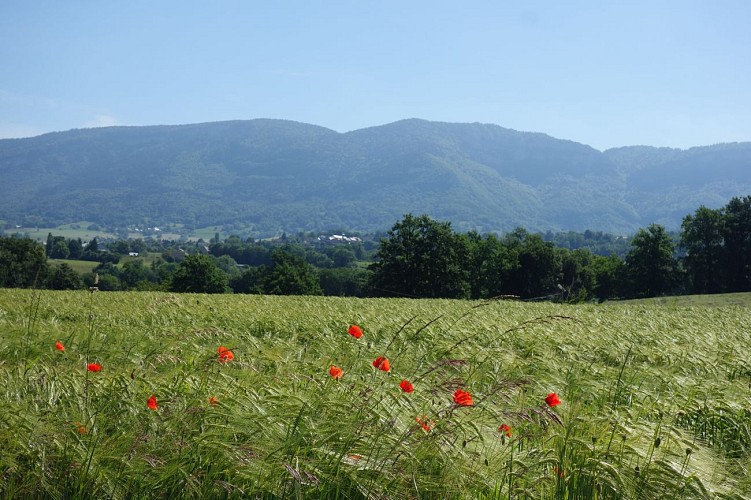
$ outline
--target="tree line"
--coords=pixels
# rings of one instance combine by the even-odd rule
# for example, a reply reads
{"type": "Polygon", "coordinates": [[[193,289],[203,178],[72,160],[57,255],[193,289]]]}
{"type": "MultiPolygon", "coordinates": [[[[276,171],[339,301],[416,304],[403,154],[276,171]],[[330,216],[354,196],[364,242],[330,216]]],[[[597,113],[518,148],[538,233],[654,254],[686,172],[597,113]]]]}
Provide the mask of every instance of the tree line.
{"type": "Polygon", "coordinates": [[[436,221],[425,215],[417,217],[409,214],[393,226],[379,246],[370,281],[373,292],[378,295],[422,297],[483,299],[505,295],[528,299],[556,299],[576,302],[593,299],[636,298],[691,293],[697,294],[751,291],[751,196],[732,198],[726,206],[715,210],[702,206],[693,214],[684,217],[677,241],[660,224],[652,224],[634,234],[625,256],[595,254],[584,248],[572,250],[556,246],[539,235],[518,229],[501,237],[491,234],[481,235],[475,232],[461,234],[452,230],[450,223],[436,221]]]}
{"type": "Polygon", "coordinates": [[[680,294],[751,291],[751,196],[735,198],[719,210],[701,207],[683,219],[680,234],[670,234],[658,223],[639,230],[623,248],[626,239],[595,233],[560,233],[556,236],[529,233],[521,227],[504,235],[454,232],[449,222],[437,221],[426,215],[406,215],[375,240],[333,245],[305,234],[268,241],[243,240],[235,235],[221,241],[218,234],[209,242],[169,242],[153,240],[108,241],[106,251],[94,239],[85,246],[79,241],[49,234],[45,246],[24,238],[0,238],[0,286],[75,289],[95,286],[101,290],[161,290],[179,292],[292,294],[479,299],[507,296],[528,300],[560,300],[572,302],[680,294]],[[78,274],[66,263],[50,266],[46,258],[91,260],[99,263],[91,273],[78,274]],[[607,249],[624,248],[603,256],[584,246],[588,241],[607,249]],[[157,255],[150,259],[119,259],[132,251],[157,255]],[[550,240],[564,241],[566,247],[558,246],[550,240]]]}

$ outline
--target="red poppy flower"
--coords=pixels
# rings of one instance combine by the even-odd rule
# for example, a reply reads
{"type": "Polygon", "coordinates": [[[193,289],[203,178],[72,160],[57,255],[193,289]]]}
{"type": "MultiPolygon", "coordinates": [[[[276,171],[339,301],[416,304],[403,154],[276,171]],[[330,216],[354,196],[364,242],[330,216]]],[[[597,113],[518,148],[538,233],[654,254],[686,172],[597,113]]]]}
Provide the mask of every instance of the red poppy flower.
{"type": "Polygon", "coordinates": [[[373,365],[375,367],[382,371],[386,372],[390,371],[390,363],[388,359],[384,357],[379,357],[374,360],[373,365]]]}
{"type": "Polygon", "coordinates": [[[218,404],[218,398],[214,397],[216,396],[211,396],[209,399],[209,404],[212,406],[214,406],[218,404]]]}
{"type": "Polygon", "coordinates": [[[75,424],[77,432],[82,435],[87,434],[87,432],[88,432],[86,428],[82,423],[78,422],[75,423],[75,424]]]}
{"type": "Polygon", "coordinates": [[[498,430],[505,435],[510,438],[512,434],[512,430],[510,426],[504,423],[500,426],[498,430]]]}
{"type": "Polygon", "coordinates": [[[329,373],[333,378],[338,380],[339,379],[343,376],[343,370],[340,368],[334,365],[333,364],[330,368],[329,373]]]}
{"type": "Polygon", "coordinates": [[[468,392],[458,389],[453,395],[454,402],[462,406],[473,406],[473,401],[472,396],[468,392]]]}
{"type": "Polygon", "coordinates": [[[435,425],[433,421],[428,421],[426,417],[424,416],[423,415],[422,419],[419,417],[415,417],[415,420],[421,425],[422,429],[426,432],[430,432],[433,430],[434,426],[435,425]]]}
{"type": "Polygon", "coordinates": [[[355,325],[351,325],[348,330],[349,334],[357,339],[361,338],[363,334],[362,330],[359,326],[355,325]]]}
{"type": "Polygon", "coordinates": [[[88,364],[87,365],[87,370],[93,372],[97,372],[101,371],[102,367],[100,364],[96,363],[90,363],[88,364]]]}
{"type": "Polygon", "coordinates": [[[147,401],[147,407],[152,410],[157,410],[158,407],[157,402],[155,395],[151,395],[151,396],[147,401]]]}
{"type": "Polygon", "coordinates": [[[234,359],[234,355],[232,351],[227,348],[221,345],[217,350],[218,355],[220,363],[227,363],[233,359],[234,359]]]}
{"type": "Polygon", "coordinates": [[[408,393],[412,393],[414,389],[413,385],[408,381],[406,380],[402,380],[400,384],[400,388],[405,392],[408,393]]]}
{"type": "Polygon", "coordinates": [[[555,392],[548,394],[545,399],[546,404],[551,407],[557,406],[557,405],[561,404],[561,401],[558,396],[555,392]]]}
{"type": "Polygon", "coordinates": [[[64,345],[59,341],[57,341],[55,345],[55,348],[59,351],[64,351],[65,349],[64,345]]]}

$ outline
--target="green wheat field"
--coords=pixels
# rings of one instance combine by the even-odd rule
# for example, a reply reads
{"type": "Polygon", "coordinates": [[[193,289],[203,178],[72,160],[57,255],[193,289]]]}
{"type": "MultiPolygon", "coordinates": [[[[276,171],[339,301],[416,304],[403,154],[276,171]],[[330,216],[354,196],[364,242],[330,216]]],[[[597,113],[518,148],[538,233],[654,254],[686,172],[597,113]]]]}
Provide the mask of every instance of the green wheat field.
{"type": "Polygon", "coordinates": [[[371,299],[78,291],[0,290],[0,496],[4,498],[591,498],[751,498],[751,312],[747,307],[667,304],[643,302],[600,305],[434,300],[371,299]],[[469,392],[473,404],[458,405],[453,398],[457,390],[469,392]],[[389,359],[389,372],[373,367],[378,356],[389,359]],[[548,407],[545,397],[556,392],[562,404],[548,407]],[[357,324],[364,334],[358,340],[347,331],[357,324]],[[403,379],[414,385],[413,393],[401,389],[403,379]],[[333,378],[332,365],[343,369],[341,378],[333,378]],[[222,346],[233,354],[219,357],[222,346]]]}

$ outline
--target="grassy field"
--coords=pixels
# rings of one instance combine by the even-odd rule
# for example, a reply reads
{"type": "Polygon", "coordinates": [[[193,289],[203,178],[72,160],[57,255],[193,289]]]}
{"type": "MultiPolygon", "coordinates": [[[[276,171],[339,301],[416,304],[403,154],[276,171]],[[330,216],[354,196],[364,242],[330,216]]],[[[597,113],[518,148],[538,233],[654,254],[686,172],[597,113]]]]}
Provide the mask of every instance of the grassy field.
{"type": "MultiPolygon", "coordinates": [[[[17,233],[26,234],[30,238],[39,241],[46,241],[47,236],[50,232],[55,236],[61,236],[71,239],[81,238],[85,243],[94,238],[117,239],[119,235],[102,230],[90,230],[86,228],[92,224],[87,221],[82,221],[77,223],[62,225],[54,228],[42,227],[22,227],[6,230],[8,234],[17,233]]],[[[187,235],[189,240],[197,240],[201,238],[208,241],[215,236],[216,232],[222,232],[221,226],[209,226],[211,227],[199,228],[187,235]]],[[[153,237],[158,237],[164,240],[179,240],[183,236],[175,231],[164,231],[160,233],[149,233],[153,237]]],[[[128,232],[128,238],[135,239],[141,239],[145,236],[142,232],[128,232]]],[[[179,224],[175,228],[182,228],[179,224]]]]}
{"type": "Polygon", "coordinates": [[[118,265],[119,269],[123,267],[125,263],[139,260],[143,262],[145,267],[150,267],[154,262],[159,260],[162,254],[158,252],[142,252],[136,257],[132,257],[127,255],[123,255],[120,259],[118,265]]]}
{"type": "Polygon", "coordinates": [[[67,224],[53,228],[35,227],[23,227],[12,230],[8,230],[9,233],[13,232],[17,232],[28,235],[32,239],[44,242],[50,232],[55,236],[64,236],[65,238],[74,239],[80,238],[82,241],[87,242],[94,238],[116,238],[116,235],[102,230],[95,231],[86,229],[91,223],[85,221],[75,224],[67,224]]]}
{"type": "Polygon", "coordinates": [[[50,266],[58,266],[64,263],[71,267],[74,271],[80,274],[85,274],[90,273],[101,263],[97,261],[70,260],[68,259],[48,259],[47,261],[50,266]]]}
{"type": "MultiPolygon", "coordinates": [[[[645,299],[639,299],[628,301],[633,305],[639,304],[646,305],[658,305],[680,307],[728,307],[732,306],[751,307],[751,293],[746,292],[742,293],[713,294],[699,295],[688,295],[680,296],[660,297],[645,299]]],[[[610,302],[607,304],[619,304],[619,302],[610,302]]]]}
{"type": "Polygon", "coordinates": [[[178,295],[165,293],[107,293],[0,290],[0,493],[1,497],[328,498],[751,498],[751,313],[744,307],[685,307],[640,303],[574,306],[539,303],[301,297],[178,295]],[[389,372],[373,365],[378,356],[389,358],[389,372]],[[365,332],[358,340],[347,331],[355,323],[365,332]],[[556,393],[563,403],[549,407],[550,393],[556,393]],[[411,382],[414,392],[402,391],[402,379],[411,382]],[[218,355],[220,346],[232,351],[232,357],[218,355]],[[87,371],[89,363],[101,366],[101,371],[87,371]]]}

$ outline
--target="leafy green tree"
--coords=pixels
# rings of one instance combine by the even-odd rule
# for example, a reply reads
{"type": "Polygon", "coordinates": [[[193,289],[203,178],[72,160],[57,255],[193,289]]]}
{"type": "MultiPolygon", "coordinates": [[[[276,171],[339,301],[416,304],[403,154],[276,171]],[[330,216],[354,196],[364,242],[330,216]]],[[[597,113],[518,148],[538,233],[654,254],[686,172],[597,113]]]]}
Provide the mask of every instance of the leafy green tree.
{"type": "Polygon", "coordinates": [[[564,299],[569,302],[579,302],[593,297],[596,281],[593,266],[594,257],[590,251],[579,247],[578,249],[571,251],[564,249],[558,249],[559,259],[561,263],[561,285],[564,299]]]}
{"type": "Polygon", "coordinates": [[[231,256],[227,255],[223,255],[214,259],[216,264],[218,268],[225,272],[230,279],[234,277],[239,276],[241,272],[238,267],[237,263],[231,256]]]}
{"type": "Polygon", "coordinates": [[[31,239],[21,238],[0,238],[0,286],[8,288],[23,288],[41,284],[47,273],[47,261],[44,248],[31,239]]]}
{"type": "Polygon", "coordinates": [[[337,267],[339,268],[323,269],[319,271],[319,283],[324,295],[331,296],[364,297],[366,293],[370,272],[364,269],[351,267],[337,267]]]}
{"type": "Polygon", "coordinates": [[[624,260],[615,255],[606,256],[594,255],[591,264],[591,271],[594,276],[595,284],[593,290],[594,296],[601,300],[622,297],[627,294],[626,285],[627,278],[624,260]]]}
{"type": "Polygon", "coordinates": [[[130,245],[130,251],[135,252],[141,253],[147,251],[147,246],[143,239],[140,239],[136,238],[138,239],[133,239],[129,241],[130,245]]]}
{"type": "Polygon", "coordinates": [[[333,263],[333,267],[341,268],[353,265],[357,259],[355,250],[352,246],[337,245],[336,246],[330,247],[325,250],[325,254],[330,258],[333,263]]]}
{"type": "Polygon", "coordinates": [[[689,288],[692,293],[720,293],[726,288],[726,269],[723,261],[724,217],[722,210],[715,210],[702,206],[692,215],[688,215],[683,219],[679,246],[687,252],[683,260],[683,265],[689,281],[689,288]]]}
{"type": "Polygon", "coordinates": [[[317,268],[329,268],[334,267],[334,263],[332,259],[324,253],[319,252],[311,248],[306,248],[304,253],[306,261],[313,266],[317,268]]]}
{"type": "Polygon", "coordinates": [[[228,255],[234,259],[237,263],[250,266],[259,266],[264,265],[269,266],[272,264],[271,251],[260,244],[254,244],[251,240],[245,243],[237,236],[233,235],[221,242],[210,245],[210,253],[217,257],[224,255],[228,255]]]}
{"type": "Polygon", "coordinates": [[[57,236],[53,238],[52,247],[49,252],[48,256],[53,259],[66,259],[70,256],[70,251],[65,237],[61,236],[57,236]]]}
{"type": "Polygon", "coordinates": [[[54,241],[54,237],[50,231],[47,236],[45,247],[45,252],[47,257],[50,257],[50,253],[52,250],[54,241]]]}
{"type": "Polygon", "coordinates": [[[122,286],[120,280],[116,276],[112,275],[105,275],[101,277],[99,282],[98,287],[101,291],[114,291],[121,290],[122,286]]]}
{"type": "Polygon", "coordinates": [[[67,263],[61,263],[61,264],[53,267],[50,271],[47,286],[53,290],[75,290],[83,288],[83,282],[80,275],[73,270],[67,263]]]}
{"type": "Polygon", "coordinates": [[[553,293],[557,293],[560,276],[560,264],[557,253],[552,243],[546,242],[538,235],[533,234],[526,237],[518,253],[519,265],[517,272],[517,281],[522,284],[519,293],[522,297],[539,297],[553,293]]]}
{"type": "Polygon", "coordinates": [[[192,293],[225,293],[229,291],[228,284],[228,277],[222,270],[217,267],[212,257],[206,255],[194,254],[188,256],[181,262],[172,276],[171,290],[175,292],[192,293]]]}
{"type": "Polygon", "coordinates": [[[234,293],[255,294],[264,294],[264,279],[268,270],[267,266],[247,267],[241,274],[230,279],[230,286],[234,293]]]}
{"type": "Polygon", "coordinates": [[[158,259],[152,262],[151,270],[154,272],[156,282],[162,285],[168,285],[171,283],[173,274],[178,268],[179,264],[172,262],[167,262],[161,259],[158,259]]]}
{"type": "Polygon", "coordinates": [[[679,267],[674,255],[674,243],[663,227],[657,224],[652,224],[646,229],[641,229],[637,232],[632,241],[632,247],[626,257],[626,266],[632,295],[639,297],[651,297],[664,295],[674,292],[680,280],[679,267]]]}
{"type": "Polygon", "coordinates": [[[130,251],[130,243],[126,240],[117,240],[119,241],[112,242],[107,244],[107,248],[110,252],[122,255],[127,255],[130,251]]]}
{"type": "Polygon", "coordinates": [[[263,289],[265,293],[277,295],[322,295],[316,270],[301,257],[287,252],[278,248],[272,254],[273,264],[263,277],[263,289]]]}
{"type": "Polygon", "coordinates": [[[482,236],[474,230],[464,235],[468,251],[468,257],[465,262],[465,268],[468,277],[470,299],[490,298],[509,293],[504,288],[505,281],[512,269],[519,265],[515,255],[510,259],[509,249],[493,234],[482,236]]]}
{"type": "Polygon", "coordinates": [[[140,283],[146,281],[146,282],[153,281],[155,277],[153,272],[149,268],[145,266],[143,260],[140,259],[136,260],[131,260],[124,263],[120,272],[120,279],[122,284],[125,289],[132,289],[137,288],[140,283]]]}
{"type": "Polygon", "coordinates": [[[746,196],[742,198],[734,197],[724,208],[724,262],[726,270],[726,277],[727,291],[734,292],[751,291],[751,196],[746,196]]]}
{"type": "Polygon", "coordinates": [[[501,278],[503,294],[519,295],[524,298],[537,298],[560,292],[558,285],[560,281],[560,260],[553,243],[545,242],[540,235],[529,233],[522,228],[518,228],[503,238],[502,242],[505,248],[504,256],[505,262],[502,267],[502,274],[501,278]]]}
{"type": "Polygon", "coordinates": [[[82,242],[80,238],[76,239],[70,239],[67,241],[69,250],[69,259],[78,259],[82,256],[83,252],[83,247],[82,242]]]}
{"type": "Polygon", "coordinates": [[[374,293],[390,296],[404,296],[434,298],[462,298],[468,296],[468,282],[466,272],[463,266],[468,253],[465,239],[453,232],[449,222],[438,222],[425,215],[416,217],[408,213],[388,231],[386,238],[382,240],[377,255],[377,261],[369,267],[373,271],[371,286],[374,293]]]}
{"type": "Polygon", "coordinates": [[[110,262],[105,262],[96,267],[91,275],[85,277],[85,284],[88,286],[94,286],[94,276],[98,274],[99,282],[96,286],[102,291],[114,291],[121,290],[123,287],[120,278],[120,270],[117,266],[110,262]]]}

